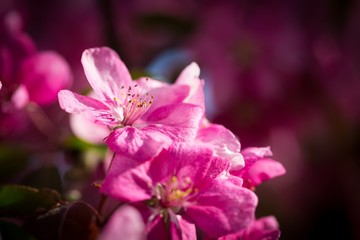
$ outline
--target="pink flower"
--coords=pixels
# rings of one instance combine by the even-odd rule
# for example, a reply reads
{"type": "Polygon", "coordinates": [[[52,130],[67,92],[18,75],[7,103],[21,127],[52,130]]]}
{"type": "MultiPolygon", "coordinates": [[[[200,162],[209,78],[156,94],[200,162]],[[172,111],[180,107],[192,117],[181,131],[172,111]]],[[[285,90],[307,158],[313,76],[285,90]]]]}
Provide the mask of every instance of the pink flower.
{"type": "Polygon", "coordinates": [[[72,77],[69,66],[63,58],[57,54],[50,51],[38,52],[32,40],[22,29],[22,23],[20,15],[15,12],[9,12],[0,16],[0,78],[2,82],[2,87],[0,93],[0,135],[3,137],[15,136],[19,134],[23,134],[27,130],[31,131],[28,117],[23,108],[31,101],[39,105],[47,105],[55,101],[59,90],[69,85],[72,77]]]}
{"type": "Polygon", "coordinates": [[[281,163],[269,158],[272,154],[270,147],[266,147],[260,148],[253,147],[245,149],[241,152],[245,160],[245,167],[239,170],[235,169],[231,169],[230,172],[233,175],[243,178],[244,182],[243,186],[251,189],[257,186],[263,182],[278,176],[284,175],[286,171],[281,163]]]}
{"type": "Polygon", "coordinates": [[[72,74],[70,68],[65,59],[55,52],[51,51],[42,51],[24,60],[21,66],[20,73],[22,83],[27,91],[28,92],[29,100],[35,102],[40,105],[47,105],[53,103],[57,98],[57,94],[59,90],[70,85],[72,78],[72,74]]]}
{"type": "Polygon", "coordinates": [[[279,239],[280,235],[280,233],[278,223],[275,218],[276,217],[270,216],[266,217],[265,217],[255,220],[249,224],[247,228],[240,231],[240,232],[222,237],[218,240],[235,240],[239,239],[244,240],[275,240],[279,239]]]}
{"type": "MultiPolygon", "coordinates": [[[[59,92],[59,101],[61,108],[70,113],[83,114],[99,124],[107,126],[113,130],[105,141],[113,151],[119,154],[131,156],[139,160],[146,160],[158,154],[164,148],[177,141],[187,141],[195,138],[199,122],[204,113],[203,107],[193,104],[200,101],[196,99],[199,94],[189,84],[179,84],[171,85],[147,78],[142,78],[133,82],[125,65],[114,51],[106,47],[85,50],[82,56],[82,63],[89,82],[96,94],[96,98],[84,96],[65,90],[59,92]]],[[[186,76],[194,79],[199,76],[187,74],[194,70],[190,67],[181,74],[180,79],[186,76]]]]}
{"type": "Polygon", "coordinates": [[[243,179],[226,174],[229,167],[229,160],[215,157],[210,149],[191,145],[182,146],[176,149],[172,148],[163,151],[153,159],[139,164],[135,159],[114,159],[109,171],[101,187],[102,192],[119,200],[147,206],[151,210],[149,221],[161,218],[160,224],[172,222],[177,225],[178,232],[187,231],[180,227],[176,219],[178,215],[200,228],[208,237],[218,237],[239,231],[244,228],[252,221],[257,203],[257,196],[248,189],[241,187],[243,179]]]}
{"type": "Polygon", "coordinates": [[[61,56],[54,52],[50,51],[44,51],[40,52],[36,51],[35,45],[27,34],[22,31],[22,24],[20,16],[16,12],[12,12],[5,15],[0,20],[0,30],[2,37],[0,40],[0,79],[2,79],[4,86],[3,98],[16,108],[23,108],[30,100],[40,105],[48,105],[56,100],[58,91],[63,88],[69,86],[72,79],[72,74],[67,63],[61,56]]]}

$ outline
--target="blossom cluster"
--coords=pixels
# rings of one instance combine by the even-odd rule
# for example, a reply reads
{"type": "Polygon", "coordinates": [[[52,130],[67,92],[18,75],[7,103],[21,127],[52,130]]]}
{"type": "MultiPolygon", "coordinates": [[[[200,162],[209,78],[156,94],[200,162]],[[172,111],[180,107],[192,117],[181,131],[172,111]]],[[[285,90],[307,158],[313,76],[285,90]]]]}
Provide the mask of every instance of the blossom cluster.
{"type": "Polygon", "coordinates": [[[22,21],[18,13],[12,12],[0,17],[0,30],[1,34],[0,43],[0,121],[0,137],[8,138],[18,133],[23,133],[26,126],[26,122],[24,114],[29,105],[34,104],[37,106],[46,107],[55,102],[57,98],[57,92],[64,87],[69,87],[72,80],[72,73],[66,60],[56,52],[52,51],[41,51],[37,50],[34,42],[22,29],[22,21]]]}
{"type": "MultiPolygon", "coordinates": [[[[175,215],[195,225],[197,238],[211,238],[198,221],[190,216],[189,206],[174,209],[162,203],[162,195],[152,204],[116,195],[109,178],[112,173],[115,179],[124,174],[113,170],[119,160],[129,170],[146,163],[150,164],[166,153],[176,155],[194,149],[193,155],[198,155],[199,151],[210,151],[214,169],[220,158],[228,159],[230,164],[219,177],[229,176],[243,179],[240,186],[256,194],[259,199],[254,220],[241,230],[219,238],[261,239],[279,235],[276,221],[280,221],[281,239],[360,239],[360,229],[356,228],[359,210],[359,159],[357,151],[360,141],[360,103],[359,45],[360,1],[226,1],[216,0],[210,1],[136,0],[126,4],[122,1],[36,1],[0,1],[0,239],[79,239],[116,238],[109,228],[122,232],[121,238],[127,238],[127,230],[139,229],[139,235],[145,238],[161,238],[148,233],[144,228],[155,219],[166,226],[160,232],[166,232],[173,223],[160,208],[170,209],[175,215]],[[101,111],[76,110],[79,114],[70,114],[61,110],[58,100],[58,90],[65,89],[103,101],[102,94],[91,90],[80,61],[83,50],[95,46],[110,46],[120,55],[133,77],[125,84],[111,86],[116,96],[106,101],[101,111]],[[205,96],[206,108],[192,110],[205,112],[201,120],[189,118],[197,114],[181,113],[174,117],[177,125],[185,116],[191,124],[188,129],[198,128],[195,135],[184,135],[185,129],[169,129],[168,124],[160,124],[153,113],[159,104],[170,105],[178,99],[180,104],[199,105],[203,87],[205,96]],[[190,61],[196,61],[201,67],[201,80],[193,79],[188,83],[179,80],[173,85],[150,79],[134,80],[143,75],[173,84],[181,71],[190,61]],[[247,148],[254,146],[270,146],[275,156],[286,168],[287,175],[257,187],[262,182],[276,175],[271,173],[280,164],[272,160],[270,148],[247,148]],[[231,130],[230,136],[240,136],[241,148],[226,137],[229,132],[220,123],[231,130]],[[197,82],[204,85],[189,91],[185,89],[197,82]],[[129,91],[128,101],[132,101],[134,106],[123,103],[129,91]],[[339,194],[333,194],[333,188],[340,189],[339,194]],[[150,89],[140,90],[150,85],[150,89]],[[142,108],[135,107],[137,102],[142,108]]],[[[158,185],[164,190],[178,184],[185,194],[186,205],[194,202],[203,191],[202,187],[194,186],[199,192],[195,194],[175,173],[177,184],[167,180],[151,180],[148,190],[158,185]]],[[[152,197],[161,191],[156,188],[147,194],[152,197]]],[[[185,228],[182,220],[177,220],[181,229],[185,228]]],[[[129,185],[123,192],[134,192],[129,185]]],[[[195,63],[188,67],[199,68],[195,63]]]]}
{"type": "Polygon", "coordinates": [[[146,77],[133,80],[127,68],[115,51],[107,47],[85,49],[81,60],[87,78],[93,90],[87,97],[68,90],[60,90],[58,94],[60,107],[67,112],[85,117],[82,122],[90,121],[97,124],[92,131],[94,135],[98,134],[97,129],[103,129],[99,137],[103,138],[112,157],[107,160],[104,179],[96,184],[101,194],[116,201],[118,206],[104,221],[100,239],[194,239],[198,237],[205,239],[278,239],[281,233],[273,216],[256,219],[255,212],[258,202],[255,187],[267,180],[285,173],[284,167],[278,162],[271,159],[272,153],[269,147],[254,147],[242,149],[238,138],[229,130],[221,125],[212,123],[206,118],[204,94],[204,80],[200,79],[200,67],[195,63],[191,63],[180,74],[174,84],[170,84],[146,77]]]}

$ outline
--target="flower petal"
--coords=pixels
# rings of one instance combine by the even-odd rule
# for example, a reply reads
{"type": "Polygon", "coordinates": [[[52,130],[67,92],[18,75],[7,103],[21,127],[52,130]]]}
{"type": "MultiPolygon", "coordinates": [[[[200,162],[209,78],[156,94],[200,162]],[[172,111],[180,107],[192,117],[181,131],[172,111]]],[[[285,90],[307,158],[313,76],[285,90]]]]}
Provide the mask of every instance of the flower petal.
{"type": "Polygon", "coordinates": [[[147,239],[165,239],[163,240],[169,239],[167,228],[167,227],[163,219],[160,215],[158,215],[147,224],[146,233],[147,231],[147,239]]]}
{"type": "Polygon", "coordinates": [[[149,77],[141,77],[134,81],[134,83],[135,83],[142,89],[147,92],[149,92],[154,89],[171,86],[171,85],[167,84],[169,83],[164,82],[154,79],[153,79],[149,77]]]}
{"type": "Polygon", "coordinates": [[[190,87],[190,89],[189,93],[187,97],[184,101],[186,103],[191,103],[199,106],[203,108],[205,108],[205,101],[203,87],[204,89],[204,81],[199,79],[200,71],[200,69],[198,65],[194,62],[189,65],[182,71],[177,79],[175,84],[178,85],[186,85],[190,87]]]}
{"type": "Polygon", "coordinates": [[[239,231],[247,226],[254,218],[255,209],[257,204],[257,198],[254,192],[240,186],[229,180],[217,178],[212,181],[209,188],[204,193],[199,188],[199,194],[196,200],[196,205],[191,205],[185,209],[187,215],[188,215],[193,219],[195,224],[201,229],[210,237],[215,238],[239,231]]]}
{"type": "Polygon", "coordinates": [[[179,215],[176,215],[176,218],[177,224],[170,222],[171,239],[174,240],[196,240],[196,230],[195,225],[189,222],[183,218],[179,215]]]}
{"type": "Polygon", "coordinates": [[[148,172],[150,161],[139,164],[132,159],[127,158],[117,154],[113,160],[109,170],[101,186],[101,192],[105,194],[120,200],[123,201],[135,202],[139,201],[148,200],[151,198],[151,192],[152,180],[148,177],[148,172]]]}
{"type": "Polygon", "coordinates": [[[143,221],[142,217],[138,210],[133,207],[129,206],[124,206],[118,209],[117,209],[105,226],[100,236],[99,240],[110,240],[114,239],[125,240],[140,240],[144,238],[145,225],[143,221]]]}
{"type": "Polygon", "coordinates": [[[91,97],[83,96],[67,90],[61,90],[58,94],[59,103],[61,108],[67,112],[77,114],[82,113],[88,118],[98,123],[108,125],[114,124],[115,119],[111,116],[110,109],[106,105],[99,101],[91,97]]]}
{"type": "Polygon", "coordinates": [[[268,157],[273,155],[271,150],[270,147],[249,147],[242,150],[243,157],[244,156],[248,161],[251,160],[257,160],[255,159],[261,158],[268,157]]]}
{"type": "Polygon", "coordinates": [[[149,95],[150,93],[154,98],[153,102],[151,106],[148,110],[143,116],[142,118],[146,119],[152,112],[161,107],[172,104],[181,103],[187,96],[189,92],[189,87],[184,85],[168,85],[170,86],[165,86],[153,89],[149,91],[149,95]]]}
{"type": "Polygon", "coordinates": [[[244,165],[244,160],[240,151],[240,143],[233,133],[228,130],[224,126],[216,124],[210,124],[203,128],[199,129],[196,139],[201,145],[201,143],[205,144],[213,149],[215,154],[216,155],[230,160],[231,165],[232,169],[241,169],[244,165]]]}
{"type": "Polygon", "coordinates": [[[145,161],[150,159],[155,156],[164,148],[168,147],[172,142],[170,138],[160,132],[155,130],[151,128],[147,128],[139,129],[132,127],[124,127],[111,132],[106,141],[111,150],[119,154],[134,158],[140,161],[145,161]]]}
{"type": "Polygon", "coordinates": [[[195,185],[203,180],[203,179],[208,173],[210,167],[212,163],[212,151],[209,149],[201,147],[193,147],[193,145],[187,145],[183,144],[175,147],[173,146],[168,149],[163,151],[153,160],[152,160],[149,172],[150,177],[156,182],[163,182],[167,177],[175,176],[180,179],[190,178],[195,185]]]}
{"type": "Polygon", "coordinates": [[[246,240],[275,240],[279,239],[280,235],[280,232],[277,220],[272,216],[268,216],[253,221],[246,229],[244,229],[237,233],[228,235],[225,236],[220,238],[219,240],[235,240],[239,239],[246,240]]]}
{"type": "Polygon", "coordinates": [[[108,127],[103,125],[98,125],[92,121],[89,120],[85,115],[79,114],[71,114],[70,117],[69,121],[71,129],[74,135],[83,140],[93,144],[104,144],[104,138],[109,135],[110,131],[108,127]],[[91,129],[91,131],[88,130],[91,129]]]}
{"type": "Polygon", "coordinates": [[[202,109],[195,105],[178,103],[180,104],[173,104],[161,107],[152,112],[152,114],[146,119],[149,125],[145,128],[151,128],[155,131],[158,131],[176,141],[184,142],[187,141],[191,141],[195,139],[196,133],[199,127],[199,123],[204,113],[202,109]]]}
{"type": "Polygon", "coordinates": [[[81,59],[87,79],[95,92],[101,100],[111,100],[119,94],[123,85],[128,85],[132,83],[132,79],[125,64],[121,61],[117,53],[113,50],[109,48],[105,47],[97,48],[88,49],[84,51],[81,59]]]}
{"type": "Polygon", "coordinates": [[[194,79],[200,78],[199,77],[200,73],[200,69],[197,63],[193,62],[186,67],[185,67],[179,75],[176,81],[176,84],[180,84],[191,85],[194,83],[194,79]]]}
{"type": "Polygon", "coordinates": [[[26,106],[26,105],[29,101],[29,94],[25,86],[21,84],[15,91],[12,96],[11,99],[12,102],[17,109],[20,109],[26,106]]]}
{"type": "Polygon", "coordinates": [[[269,158],[264,158],[258,160],[252,164],[250,164],[244,168],[240,170],[240,174],[237,174],[237,171],[231,171],[231,174],[242,177],[244,180],[244,186],[249,187],[255,187],[257,186],[263,182],[271,179],[275,177],[283,175],[286,171],[284,167],[281,163],[269,158]]]}
{"type": "Polygon", "coordinates": [[[77,114],[89,111],[89,110],[94,111],[99,109],[102,110],[107,110],[109,109],[106,105],[99,101],[93,98],[85,96],[80,95],[76,93],[72,92],[68,90],[62,90],[58,92],[59,103],[61,108],[67,112],[77,114]]]}
{"type": "Polygon", "coordinates": [[[265,147],[261,148],[251,147],[253,148],[247,148],[242,151],[243,156],[245,161],[245,167],[241,169],[231,169],[231,174],[240,177],[244,179],[244,187],[251,188],[257,186],[263,182],[278,176],[284,175],[286,171],[284,167],[281,163],[267,157],[273,155],[269,147],[265,147]]]}
{"type": "Polygon", "coordinates": [[[275,240],[279,239],[280,235],[280,232],[277,220],[272,216],[268,216],[256,220],[252,222],[246,231],[246,233],[244,237],[244,239],[253,240],[251,239],[259,240],[266,239],[271,240],[275,240]]]}

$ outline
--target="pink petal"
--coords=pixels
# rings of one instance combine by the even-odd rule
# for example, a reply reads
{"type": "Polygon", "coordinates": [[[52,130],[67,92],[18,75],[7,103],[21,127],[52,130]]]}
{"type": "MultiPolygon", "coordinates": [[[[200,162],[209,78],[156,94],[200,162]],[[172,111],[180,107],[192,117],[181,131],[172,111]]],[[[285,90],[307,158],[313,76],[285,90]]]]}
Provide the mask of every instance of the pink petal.
{"type": "Polygon", "coordinates": [[[237,176],[244,178],[244,187],[251,188],[257,186],[263,182],[278,176],[285,174],[286,171],[284,167],[281,163],[267,157],[273,155],[269,147],[258,148],[252,147],[254,148],[247,148],[242,151],[243,156],[245,160],[245,167],[239,170],[237,169],[231,169],[231,174],[237,176]]]}
{"type": "Polygon", "coordinates": [[[99,125],[90,120],[85,116],[81,114],[71,114],[70,117],[70,125],[71,129],[75,136],[81,139],[90,143],[97,144],[103,144],[104,142],[104,138],[109,135],[110,131],[108,127],[107,126],[99,125]],[[91,129],[91,131],[88,130],[91,129]]]}
{"type": "MultiPolygon", "coordinates": [[[[214,156],[212,158],[211,165],[211,169],[210,167],[208,174],[207,172],[207,176],[211,178],[215,178],[221,176],[226,176],[227,178],[230,177],[228,173],[228,172],[230,168],[230,163],[228,159],[222,157],[214,156]]],[[[242,184],[242,182],[237,181],[237,183],[240,187],[242,184]]],[[[237,180],[242,179],[237,177],[236,177],[237,180]]]]}
{"type": "Polygon", "coordinates": [[[200,71],[200,69],[198,65],[194,62],[193,62],[184,69],[180,74],[175,84],[178,85],[186,85],[190,87],[190,89],[189,93],[187,97],[184,101],[186,103],[191,103],[199,106],[203,108],[205,108],[205,101],[203,87],[204,89],[204,83],[203,81],[199,79],[200,71]]]}
{"type": "Polygon", "coordinates": [[[196,240],[196,230],[195,225],[182,218],[180,215],[176,215],[175,217],[176,217],[177,224],[175,224],[172,222],[170,222],[171,239],[174,240],[196,240]]]}
{"type": "Polygon", "coordinates": [[[252,186],[257,186],[263,182],[271,179],[275,177],[283,175],[286,171],[284,167],[281,163],[271,159],[265,158],[259,160],[255,162],[250,166],[244,168],[242,174],[240,175],[243,179],[244,177],[244,182],[251,185],[252,186]]]}
{"type": "Polygon", "coordinates": [[[155,129],[151,128],[146,128],[140,129],[132,127],[124,127],[111,132],[106,141],[111,150],[119,154],[134,158],[140,161],[145,161],[150,159],[155,156],[164,148],[168,147],[172,142],[170,138],[155,129]]]}
{"type": "Polygon", "coordinates": [[[198,80],[196,87],[191,86],[190,94],[187,97],[184,101],[184,103],[189,103],[197,105],[204,109],[205,109],[205,104],[204,85],[204,81],[199,79],[198,80]]]}
{"type": "Polygon", "coordinates": [[[198,129],[200,121],[204,113],[200,107],[190,104],[183,104],[173,104],[161,107],[152,112],[150,116],[146,119],[149,125],[148,127],[158,131],[176,141],[191,141],[196,138],[196,133],[198,129]]]}
{"type": "Polygon", "coordinates": [[[245,159],[246,158],[248,160],[255,160],[259,158],[261,158],[268,157],[273,155],[271,150],[269,146],[267,147],[250,147],[246,148],[241,151],[245,159]]]}
{"type": "Polygon", "coordinates": [[[118,209],[117,209],[105,226],[101,234],[99,239],[102,240],[122,239],[125,240],[140,240],[144,238],[145,225],[142,218],[141,214],[134,207],[128,206],[124,206],[118,209]]]}
{"type": "Polygon", "coordinates": [[[184,68],[178,77],[176,81],[176,84],[181,84],[190,85],[190,86],[195,83],[194,80],[195,79],[199,78],[200,73],[200,69],[197,63],[193,62],[184,68]]]}
{"type": "Polygon", "coordinates": [[[162,152],[153,160],[152,160],[149,172],[150,177],[152,178],[154,182],[162,182],[171,176],[175,176],[180,179],[190,178],[195,185],[203,180],[203,178],[209,174],[209,169],[212,163],[212,151],[209,149],[200,147],[196,147],[196,148],[191,145],[179,145],[181,146],[172,147],[162,152]]]}
{"type": "MultiPolygon", "coordinates": [[[[107,160],[109,160],[107,173],[106,178],[111,178],[119,176],[124,173],[131,170],[132,169],[134,169],[144,163],[140,162],[130,157],[127,157],[123,155],[113,153],[109,155],[113,156],[107,160]]],[[[148,164],[147,167],[149,167],[148,164]]],[[[148,171],[147,169],[146,172],[148,171]]]]}
{"type": "Polygon", "coordinates": [[[80,95],[76,93],[66,90],[62,90],[58,92],[59,103],[61,108],[67,112],[77,114],[81,113],[85,114],[88,118],[93,119],[97,122],[104,124],[109,124],[109,122],[113,121],[112,116],[109,109],[106,105],[99,101],[93,98],[85,96],[80,95]]]}
{"type": "Polygon", "coordinates": [[[132,83],[132,79],[125,64],[121,61],[118,55],[115,51],[111,49],[106,47],[96,48],[88,49],[84,51],[81,59],[87,79],[95,92],[101,99],[106,100],[111,100],[119,94],[123,85],[128,85],[132,83]]]}
{"type": "MultiPolygon", "coordinates": [[[[213,166],[212,150],[205,148],[195,147],[192,145],[187,147],[188,149],[181,151],[175,162],[176,166],[175,173],[178,179],[184,179],[187,177],[191,179],[195,185],[196,185],[204,179],[204,177],[208,176],[212,172],[209,172],[213,166]]],[[[219,169],[223,171],[226,169],[219,169]]]]}
{"type": "Polygon", "coordinates": [[[146,119],[152,112],[161,107],[168,105],[177,103],[181,103],[185,99],[189,92],[189,87],[184,85],[168,85],[170,86],[166,86],[152,89],[148,93],[155,97],[154,98],[153,103],[149,109],[143,116],[142,118],[146,119]]]}
{"type": "Polygon", "coordinates": [[[279,239],[280,235],[280,233],[278,223],[275,218],[276,217],[270,216],[266,217],[265,217],[255,220],[251,223],[249,225],[246,229],[244,229],[237,233],[228,235],[220,238],[219,240],[235,240],[239,239],[246,240],[275,240],[279,239]]]}
{"type": "Polygon", "coordinates": [[[135,83],[142,89],[147,92],[149,92],[154,89],[165,87],[167,87],[172,86],[168,84],[168,83],[153,79],[149,77],[142,77],[135,80],[135,83]]]}
{"type": "Polygon", "coordinates": [[[266,239],[271,240],[275,240],[279,239],[280,235],[279,226],[277,221],[275,217],[271,216],[267,216],[269,217],[264,217],[256,220],[252,222],[246,231],[245,238],[243,239],[252,240],[252,239],[259,240],[266,239]]]}
{"type": "Polygon", "coordinates": [[[169,225],[166,225],[163,218],[158,214],[147,226],[147,239],[161,239],[184,240],[196,240],[196,232],[195,225],[190,223],[178,215],[173,216],[176,218],[177,224],[175,224],[172,220],[169,225]],[[170,237],[169,234],[169,229],[170,231],[170,237]]]}
{"type": "Polygon", "coordinates": [[[147,231],[147,239],[156,239],[163,240],[169,239],[168,230],[167,232],[167,227],[163,219],[160,215],[157,215],[154,219],[147,224],[146,233],[147,231]]]}
{"type": "Polygon", "coordinates": [[[204,144],[213,149],[215,155],[225,158],[230,160],[232,169],[241,169],[244,165],[244,160],[240,151],[240,143],[233,133],[228,130],[224,126],[215,124],[211,124],[201,129],[200,128],[197,134],[196,140],[204,144]]]}
{"type": "Polygon", "coordinates": [[[151,193],[152,179],[149,179],[148,172],[150,161],[137,165],[134,160],[118,155],[114,158],[109,170],[101,186],[101,192],[105,193],[105,194],[120,200],[123,201],[135,202],[139,201],[148,200],[151,198],[151,193]]]}
{"type": "Polygon", "coordinates": [[[187,215],[191,217],[196,225],[210,237],[215,238],[239,231],[247,226],[253,220],[256,206],[257,204],[257,197],[253,192],[234,183],[225,179],[216,179],[211,183],[211,187],[207,191],[203,192],[199,189],[199,194],[196,200],[196,205],[192,205],[185,209],[187,215]]]}
{"type": "Polygon", "coordinates": [[[17,109],[21,109],[21,108],[25,107],[25,105],[29,102],[29,98],[28,91],[27,91],[25,86],[23,85],[19,85],[19,86],[13,94],[11,98],[11,100],[14,105],[17,109]]]}

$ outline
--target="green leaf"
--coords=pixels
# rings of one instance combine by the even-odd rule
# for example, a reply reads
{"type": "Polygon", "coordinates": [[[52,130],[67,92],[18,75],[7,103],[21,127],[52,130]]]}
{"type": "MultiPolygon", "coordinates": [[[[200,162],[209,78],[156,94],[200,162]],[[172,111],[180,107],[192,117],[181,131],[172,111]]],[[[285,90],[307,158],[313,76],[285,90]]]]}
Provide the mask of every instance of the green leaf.
{"type": "Polygon", "coordinates": [[[51,189],[38,189],[20,185],[4,185],[0,187],[0,216],[18,217],[27,216],[39,213],[44,212],[56,206],[60,201],[60,197],[59,193],[51,189]]]}

